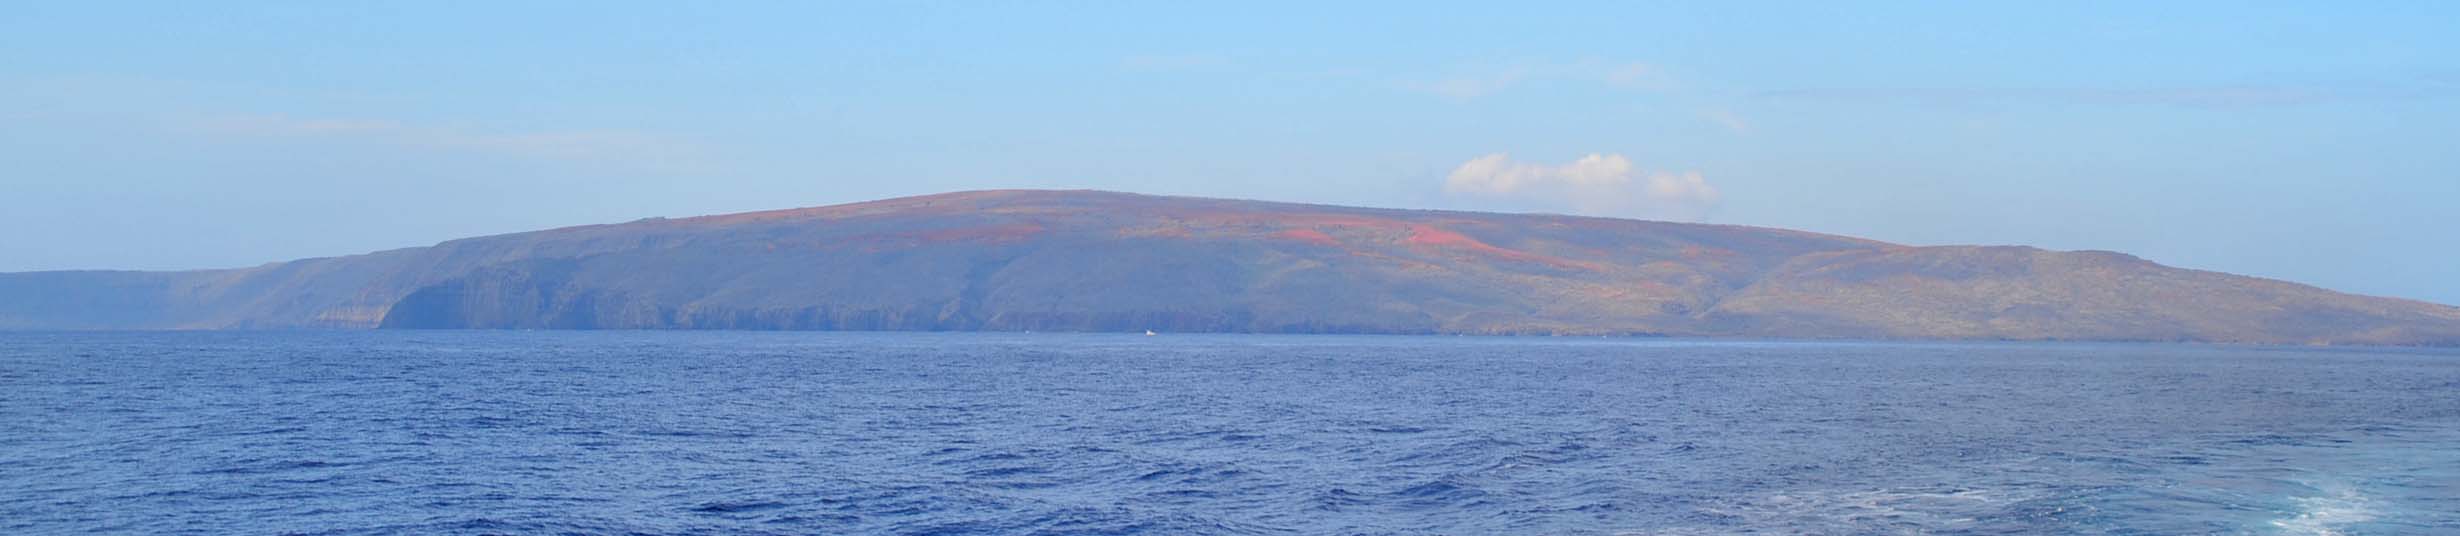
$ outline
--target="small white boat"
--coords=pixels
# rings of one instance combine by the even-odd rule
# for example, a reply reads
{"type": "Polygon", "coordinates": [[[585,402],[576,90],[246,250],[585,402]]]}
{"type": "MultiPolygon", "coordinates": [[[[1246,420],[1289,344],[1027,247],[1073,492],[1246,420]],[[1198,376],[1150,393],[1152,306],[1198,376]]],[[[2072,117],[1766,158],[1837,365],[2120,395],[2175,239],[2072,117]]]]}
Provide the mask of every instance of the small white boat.
{"type": "Polygon", "coordinates": [[[1145,330],[1144,333],[1145,336],[1152,336],[1156,335],[1156,333],[1150,330],[1145,330]]]}

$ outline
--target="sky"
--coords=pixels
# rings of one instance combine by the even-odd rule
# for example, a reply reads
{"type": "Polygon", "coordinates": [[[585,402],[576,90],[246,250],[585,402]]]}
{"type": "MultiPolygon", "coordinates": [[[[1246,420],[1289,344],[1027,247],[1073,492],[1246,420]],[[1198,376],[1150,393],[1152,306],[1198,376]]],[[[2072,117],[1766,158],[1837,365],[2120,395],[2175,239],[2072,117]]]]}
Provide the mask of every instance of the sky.
{"type": "Polygon", "coordinates": [[[2122,251],[2172,265],[2285,279],[2339,290],[2460,304],[2460,6],[2457,2],[1434,3],[601,2],[18,2],[0,10],[0,270],[217,268],[426,245],[454,238],[593,223],[820,205],[979,188],[1079,188],[1387,207],[1549,212],[1796,228],[1916,245],[1995,244],[2122,251]]]}

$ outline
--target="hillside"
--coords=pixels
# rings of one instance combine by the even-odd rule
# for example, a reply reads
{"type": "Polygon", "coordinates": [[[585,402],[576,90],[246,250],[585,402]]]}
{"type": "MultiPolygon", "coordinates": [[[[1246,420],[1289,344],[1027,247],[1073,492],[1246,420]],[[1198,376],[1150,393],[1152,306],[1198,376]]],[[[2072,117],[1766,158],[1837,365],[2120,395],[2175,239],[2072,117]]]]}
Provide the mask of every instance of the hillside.
{"type": "Polygon", "coordinates": [[[426,247],[235,269],[182,272],[55,272],[0,274],[0,329],[431,328],[1163,331],[1646,335],[1843,338],[2139,340],[2319,344],[2460,344],[2460,309],[2414,301],[2350,295],[2285,282],[2168,267],[2117,253],[2048,251],[2021,247],[1914,247],[1788,230],[1563,216],[1376,209],[1077,191],[981,191],[801,209],[588,226],[457,240],[426,247]]]}

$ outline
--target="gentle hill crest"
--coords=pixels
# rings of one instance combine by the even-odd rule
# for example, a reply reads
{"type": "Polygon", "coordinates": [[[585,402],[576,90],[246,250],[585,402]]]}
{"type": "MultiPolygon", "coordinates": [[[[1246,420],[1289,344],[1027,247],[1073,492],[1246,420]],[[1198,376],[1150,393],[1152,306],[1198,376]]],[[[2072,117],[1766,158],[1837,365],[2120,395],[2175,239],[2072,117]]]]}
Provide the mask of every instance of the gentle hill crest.
{"type": "Polygon", "coordinates": [[[1834,338],[2196,341],[2304,344],[2460,344],[2460,309],[2410,300],[2357,296],[2272,280],[2168,267],[2116,252],[1973,246],[1918,247],[1783,229],[1547,215],[1366,208],[1086,191],[996,190],[951,193],[818,207],[591,225],[454,240],[431,246],[235,269],[176,272],[47,272],[0,274],[0,329],[424,328],[985,330],[1581,334],[1834,338]]]}

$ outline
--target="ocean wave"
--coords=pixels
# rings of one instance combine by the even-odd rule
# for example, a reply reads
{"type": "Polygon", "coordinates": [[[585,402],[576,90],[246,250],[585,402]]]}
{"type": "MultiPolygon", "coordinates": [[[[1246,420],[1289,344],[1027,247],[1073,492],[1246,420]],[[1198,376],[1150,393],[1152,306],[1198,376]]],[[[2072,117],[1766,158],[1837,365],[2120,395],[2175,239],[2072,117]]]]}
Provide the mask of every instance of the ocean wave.
{"type": "Polygon", "coordinates": [[[2269,523],[2287,534],[2313,536],[2342,536],[2351,526],[2376,520],[2381,515],[2373,501],[2349,485],[2323,485],[2315,495],[2292,498],[2296,508],[2289,516],[2269,523]]]}

